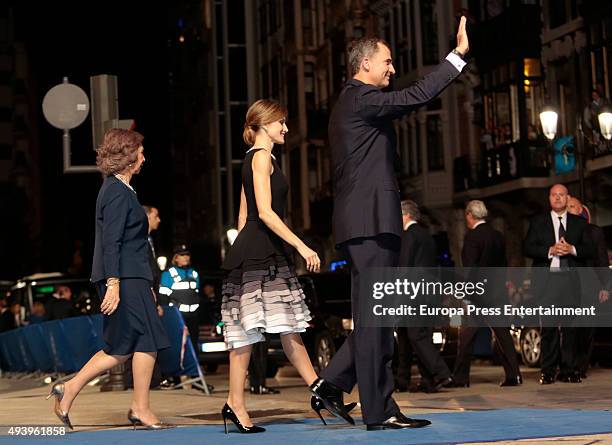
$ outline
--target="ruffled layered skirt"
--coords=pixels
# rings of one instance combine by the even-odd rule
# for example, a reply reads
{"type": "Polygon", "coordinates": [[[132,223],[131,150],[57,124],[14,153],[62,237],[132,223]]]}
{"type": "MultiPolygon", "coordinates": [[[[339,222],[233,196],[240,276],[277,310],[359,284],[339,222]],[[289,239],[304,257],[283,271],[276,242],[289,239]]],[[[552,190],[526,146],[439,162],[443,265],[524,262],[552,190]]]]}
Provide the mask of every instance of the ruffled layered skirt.
{"type": "Polygon", "coordinates": [[[253,243],[254,239],[246,237],[249,231],[241,231],[242,239],[236,241],[224,266],[229,271],[222,285],[222,302],[221,313],[224,326],[224,337],[228,349],[234,349],[265,340],[263,333],[274,333],[283,334],[304,332],[309,325],[311,314],[305,302],[305,295],[283,248],[253,250],[256,246],[263,247],[261,243],[253,243]],[[248,249],[252,255],[247,255],[244,249],[248,249]]]}

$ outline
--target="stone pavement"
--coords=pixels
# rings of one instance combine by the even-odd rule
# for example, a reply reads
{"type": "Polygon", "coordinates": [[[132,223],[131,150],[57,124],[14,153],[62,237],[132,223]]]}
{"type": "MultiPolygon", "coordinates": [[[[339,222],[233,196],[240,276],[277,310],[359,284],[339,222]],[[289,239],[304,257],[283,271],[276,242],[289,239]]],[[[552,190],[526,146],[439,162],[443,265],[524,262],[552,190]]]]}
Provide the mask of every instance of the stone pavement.
{"type": "MultiPolygon", "coordinates": [[[[526,368],[522,370],[525,382],[521,387],[501,388],[497,385],[504,375],[501,366],[475,365],[472,369],[471,387],[445,390],[436,394],[410,393],[398,393],[394,396],[405,414],[428,418],[424,413],[487,410],[501,408],[532,408],[547,409],[564,408],[588,410],[609,410],[612,406],[612,369],[594,369],[582,384],[557,383],[542,387],[536,382],[539,374],[536,370],[526,368]]],[[[215,391],[210,397],[191,389],[180,390],[152,391],[151,397],[153,409],[163,420],[180,425],[215,424],[222,426],[219,412],[227,397],[227,367],[222,366],[217,373],[207,376],[208,382],[215,386],[215,391]]],[[[248,408],[255,422],[289,421],[295,418],[317,418],[309,406],[310,396],[303,383],[292,368],[286,367],[281,369],[276,378],[268,380],[268,385],[282,390],[280,395],[258,396],[246,394],[248,408]]],[[[45,400],[49,387],[36,380],[28,379],[17,380],[6,378],[0,378],[0,425],[38,424],[60,424],[52,412],[52,401],[45,400]]],[[[70,415],[77,432],[114,428],[123,428],[128,426],[126,414],[130,404],[131,391],[101,393],[98,386],[85,388],[73,405],[70,415]]],[[[497,443],[547,444],[562,441],[563,445],[594,444],[612,444],[612,434],[606,435],[583,436],[558,439],[540,439],[497,443]]],[[[358,394],[355,390],[346,400],[358,402],[358,394]]],[[[355,416],[361,415],[357,407],[355,416]]]]}

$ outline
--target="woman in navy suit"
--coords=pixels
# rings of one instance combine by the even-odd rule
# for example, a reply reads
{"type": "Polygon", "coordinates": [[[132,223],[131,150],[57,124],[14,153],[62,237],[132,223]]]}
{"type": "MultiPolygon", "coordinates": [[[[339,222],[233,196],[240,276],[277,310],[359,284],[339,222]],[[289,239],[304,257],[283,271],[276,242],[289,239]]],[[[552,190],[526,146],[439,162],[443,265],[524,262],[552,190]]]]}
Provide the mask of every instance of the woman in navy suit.
{"type": "Polygon", "coordinates": [[[111,129],[105,135],[103,143],[97,150],[97,165],[105,178],[97,198],[94,258],[91,279],[102,298],[101,311],[104,315],[103,337],[107,346],[96,353],[70,381],[54,385],[48,397],[55,396],[55,413],[64,424],[72,428],[68,413],[72,403],[84,385],[97,376],[133,356],[134,394],[128,418],[135,428],[140,425],[150,429],[162,429],[170,426],[159,421],[149,407],[149,387],[157,352],[171,346],[156,309],[155,297],[151,289],[152,276],[148,254],[148,222],[147,217],[130,183],[132,176],[139,173],[145,158],[143,153],[142,136],[133,130],[111,129]]]}

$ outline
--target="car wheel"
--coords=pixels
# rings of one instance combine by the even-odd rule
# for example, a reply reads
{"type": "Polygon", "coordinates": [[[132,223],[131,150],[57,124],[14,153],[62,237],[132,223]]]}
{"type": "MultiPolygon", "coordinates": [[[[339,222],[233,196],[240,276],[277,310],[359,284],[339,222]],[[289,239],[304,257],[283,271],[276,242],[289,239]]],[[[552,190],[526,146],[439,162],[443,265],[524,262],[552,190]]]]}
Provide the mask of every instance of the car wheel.
{"type": "Polygon", "coordinates": [[[335,345],[333,340],[329,332],[325,331],[318,334],[315,339],[314,355],[315,363],[315,368],[318,374],[328,365],[336,351],[335,345]]]}
{"type": "Polygon", "coordinates": [[[538,367],[539,365],[541,354],[541,334],[539,329],[535,328],[526,328],[521,335],[520,348],[521,357],[524,364],[530,367],[538,367]]]}

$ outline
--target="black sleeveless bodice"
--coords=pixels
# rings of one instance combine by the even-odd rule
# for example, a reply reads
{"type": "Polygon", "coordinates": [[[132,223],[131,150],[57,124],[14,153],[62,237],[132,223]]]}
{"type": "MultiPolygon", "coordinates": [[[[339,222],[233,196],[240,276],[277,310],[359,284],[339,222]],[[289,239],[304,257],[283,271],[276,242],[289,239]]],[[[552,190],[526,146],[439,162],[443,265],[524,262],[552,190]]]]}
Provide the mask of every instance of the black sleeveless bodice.
{"type": "MultiPolygon", "coordinates": [[[[222,269],[230,270],[240,267],[245,260],[263,260],[268,258],[273,259],[276,255],[289,256],[290,246],[268,228],[259,217],[254,190],[253,179],[252,159],[255,152],[262,149],[255,148],[249,151],[245,157],[242,169],[242,179],[247,205],[247,220],[245,225],[238,235],[226,256],[222,269]]],[[[287,200],[288,188],[288,182],[275,159],[272,158],[273,172],[270,178],[272,208],[280,218],[284,218],[287,200]]]]}

